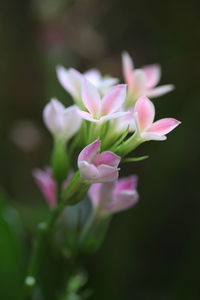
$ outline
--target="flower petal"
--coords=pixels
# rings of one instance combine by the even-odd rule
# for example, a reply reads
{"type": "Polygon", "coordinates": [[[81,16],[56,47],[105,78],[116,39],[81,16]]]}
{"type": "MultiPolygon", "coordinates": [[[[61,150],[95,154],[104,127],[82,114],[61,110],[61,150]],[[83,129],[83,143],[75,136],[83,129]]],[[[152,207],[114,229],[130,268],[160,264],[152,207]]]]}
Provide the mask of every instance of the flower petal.
{"type": "Polygon", "coordinates": [[[90,198],[93,206],[96,207],[98,207],[100,203],[101,199],[100,191],[102,186],[102,184],[100,183],[94,183],[96,184],[92,184],[88,192],[90,198]]]}
{"type": "Polygon", "coordinates": [[[82,119],[78,113],[78,109],[76,105],[75,105],[68,107],[65,111],[63,115],[64,129],[65,138],[66,136],[69,140],[79,129],[81,125],[82,119]]]}
{"type": "Polygon", "coordinates": [[[85,180],[90,180],[94,181],[99,178],[99,172],[97,168],[97,167],[92,164],[91,164],[86,161],[80,161],[79,164],[79,169],[82,176],[85,180]]]}
{"type": "Polygon", "coordinates": [[[116,131],[124,131],[128,128],[129,128],[129,132],[132,132],[136,130],[136,128],[134,116],[134,108],[131,107],[128,111],[127,114],[119,118],[115,121],[115,125],[116,131]]]}
{"type": "Polygon", "coordinates": [[[56,99],[52,99],[45,107],[43,111],[43,116],[44,122],[46,126],[51,132],[53,135],[58,136],[59,136],[61,131],[62,131],[63,125],[63,113],[65,110],[65,108],[61,102],[60,102],[56,99]]]}
{"type": "Polygon", "coordinates": [[[144,71],[140,69],[136,69],[134,72],[135,80],[134,88],[133,92],[136,99],[141,96],[142,96],[146,95],[147,83],[146,75],[145,75],[144,71]]]}
{"type": "Polygon", "coordinates": [[[163,85],[153,89],[148,90],[146,94],[147,96],[148,97],[153,98],[164,95],[165,94],[172,91],[175,88],[174,85],[170,84],[166,85],[163,85]]]}
{"type": "Polygon", "coordinates": [[[134,83],[134,71],[133,73],[134,67],[133,62],[130,56],[127,52],[123,52],[122,55],[122,66],[124,79],[127,84],[129,89],[133,89],[134,83]]]}
{"type": "Polygon", "coordinates": [[[105,92],[107,91],[105,90],[112,86],[117,84],[119,81],[119,79],[117,78],[107,77],[103,77],[101,81],[100,89],[104,91],[105,92]]]}
{"type": "Polygon", "coordinates": [[[102,100],[101,107],[101,115],[107,115],[115,112],[120,109],[125,100],[126,96],[126,85],[122,84],[112,87],[112,88],[108,91],[102,100]]]}
{"type": "Polygon", "coordinates": [[[92,69],[88,70],[83,74],[85,78],[97,88],[98,88],[100,80],[101,80],[101,75],[99,71],[100,70],[95,69],[92,69]]]}
{"type": "Polygon", "coordinates": [[[96,140],[92,143],[86,146],[80,153],[78,157],[78,167],[79,165],[82,161],[87,161],[85,162],[91,163],[95,157],[98,152],[100,151],[101,141],[98,139],[96,140]]]}
{"type": "Polygon", "coordinates": [[[95,86],[91,84],[88,80],[85,79],[82,84],[82,89],[81,93],[83,102],[88,111],[92,114],[96,116],[98,116],[100,112],[101,106],[101,101],[100,96],[95,86]]]}
{"type": "Polygon", "coordinates": [[[63,87],[66,90],[74,97],[79,97],[80,95],[81,80],[82,76],[77,70],[73,69],[68,70],[61,66],[57,66],[56,71],[58,79],[60,83],[63,87]]]}
{"type": "Polygon", "coordinates": [[[166,140],[168,138],[164,135],[162,135],[154,133],[148,132],[143,132],[145,133],[141,133],[141,138],[142,138],[147,141],[151,140],[162,141],[166,140]]]}
{"type": "Polygon", "coordinates": [[[109,203],[107,203],[106,208],[106,212],[111,214],[129,209],[131,207],[137,203],[139,199],[139,196],[136,190],[132,191],[124,190],[126,191],[121,191],[119,194],[115,195],[113,201],[109,203]]]}
{"type": "Polygon", "coordinates": [[[95,160],[95,164],[96,166],[104,164],[107,165],[114,167],[116,167],[117,168],[120,162],[121,158],[122,157],[120,157],[114,153],[110,151],[107,151],[103,152],[98,155],[97,156],[95,160]]]}
{"type": "Polygon", "coordinates": [[[148,130],[148,132],[154,133],[162,135],[164,135],[170,132],[171,131],[181,123],[181,122],[173,118],[164,118],[159,120],[155,122],[154,122],[148,130]]]}
{"type": "Polygon", "coordinates": [[[137,116],[139,124],[141,131],[144,131],[150,127],[154,119],[155,113],[155,109],[153,104],[147,97],[143,96],[144,97],[140,97],[137,101],[134,108],[134,113],[137,113],[137,116]]]}
{"type": "Polygon", "coordinates": [[[77,111],[80,116],[84,119],[91,122],[97,122],[95,123],[101,122],[100,118],[99,120],[92,117],[92,115],[87,112],[80,110],[79,110],[77,111]]]}
{"type": "Polygon", "coordinates": [[[128,112],[117,112],[115,113],[114,113],[104,116],[100,118],[101,121],[110,120],[122,117],[128,114],[128,112]]]}
{"type": "Polygon", "coordinates": [[[115,194],[116,192],[116,194],[124,190],[128,190],[132,191],[135,190],[137,186],[138,178],[137,176],[130,176],[128,177],[119,179],[116,183],[114,191],[115,194]]]}
{"type": "Polygon", "coordinates": [[[152,65],[144,66],[142,69],[144,72],[146,76],[147,80],[147,87],[148,89],[152,88],[156,86],[160,80],[161,76],[161,70],[160,65],[156,64],[154,64],[152,65]]]}
{"type": "Polygon", "coordinates": [[[101,165],[97,167],[97,168],[99,172],[99,177],[98,181],[95,182],[111,182],[117,180],[119,175],[118,169],[117,169],[114,167],[112,167],[108,165],[101,165]]]}
{"type": "Polygon", "coordinates": [[[51,178],[51,173],[48,169],[45,171],[43,171],[39,169],[35,169],[33,172],[33,175],[37,185],[47,201],[50,207],[55,207],[56,203],[56,183],[52,177],[51,178]]]}

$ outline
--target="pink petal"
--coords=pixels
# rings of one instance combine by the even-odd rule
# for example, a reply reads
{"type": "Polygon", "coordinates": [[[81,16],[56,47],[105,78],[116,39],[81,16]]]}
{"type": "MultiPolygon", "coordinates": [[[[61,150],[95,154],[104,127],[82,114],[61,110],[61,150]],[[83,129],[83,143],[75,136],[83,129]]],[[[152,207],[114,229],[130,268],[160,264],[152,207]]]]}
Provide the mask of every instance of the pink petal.
{"type": "Polygon", "coordinates": [[[68,72],[69,74],[70,79],[71,77],[71,82],[75,90],[76,96],[76,97],[80,97],[81,89],[82,82],[83,80],[83,76],[80,72],[73,68],[70,68],[68,72]]]}
{"type": "Polygon", "coordinates": [[[33,175],[36,182],[40,190],[44,196],[48,203],[50,207],[55,207],[56,203],[56,183],[52,177],[51,178],[51,173],[48,171],[50,170],[44,171],[37,169],[36,169],[33,171],[33,175]]]}
{"type": "Polygon", "coordinates": [[[119,179],[116,184],[115,186],[114,193],[118,193],[124,190],[128,190],[132,191],[136,189],[138,180],[138,177],[136,176],[129,176],[131,177],[123,178],[119,179]]]}
{"type": "Polygon", "coordinates": [[[161,76],[161,70],[160,65],[156,64],[154,64],[152,65],[144,66],[142,69],[144,72],[146,76],[147,80],[147,87],[148,89],[152,88],[156,86],[160,80],[161,76]]]}
{"type": "Polygon", "coordinates": [[[59,131],[62,130],[63,124],[63,119],[62,117],[65,110],[65,108],[61,102],[60,102],[56,99],[52,99],[45,107],[43,112],[43,116],[44,122],[47,127],[53,134],[57,135],[58,134],[59,136],[59,131]]]}
{"type": "Polygon", "coordinates": [[[122,117],[128,114],[128,112],[115,112],[117,113],[113,113],[106,116],[101,117],[100,119],[101,121],[110,120],[122,117]]]}
{"type": "Polygon", "coordinates": [[[91,83],[96,87],[98,87],[98,85],[101,79],[101,75],[99,71],[96,69],[89,69],[91,70],[86,70],[88,71],[84,72],[84,77],[91,83]]]}
{"type": "Polygon", "coordinates": [[[141,138],[147,141],[151,140],[162,141],[166,140],[168,138],[164,135],[163,135],[155,133],[147,132],[143,132],[145,133],[141,133],[141,138]]]}
{"type": "Polygon", "coordinates": [[[101,165],[97,167],[97,168],[99,172],[99,177],[98,182],[111,182],[117,180],[119,175],[118,169],[117,169],[114,167],[112,167],[108,165],[101,165]]]}
{"type": "Polygon", "coordinates": [[[102,185],[101,183],[94,183],[96,184],[92,184],[88,192],[90,198],[93,206],[96,207],[98,207],[101,200],[100,196],[100,192],[102,185]]]}
{"type": "Polygon", "coordinates": [[[152,98],[164,95],[165,94],[172,91],[173,89],[174,91],[174,85],[170,84],[168,85],[166,85],[160,86],[156,88],[148,90],[146,94],[148,98],[149,97],[152,98]]]}
{"type": "Polygon", "coordinates": [[[135,124],[133,109],[131,108],[130,108],[126,115],[118,119],[116,123],[117,129],[117,130],[124,131],[129,127],[129,131],[132,132],[134,131],[136,127],[135,124]]]}
{"type": "Polygon", "coordinates": [[[74,97],[78,97],[80,93],[81,81],[82,75],[77,70],[71,69],[69,71],[63,67],[62,66],[58,66],[56,69],[57,76],[60,83],[63,87],[66,90],[74,97]]]}
{"type": "Polygon", "coordinates": [[[95,180],[99,178],[100,174],[99,176],[99,172],[97,168],[97,167],[92,164],[91,164],[86,161],[80,161],[78,167],[79,165],[79,169],[81,174],[84,179],[89,180],[95,181],[95,180]]]}
{"type": "Polygon", "coordinates": [[[110,151],[106,151],[101,153],[95,158],[95,165],[99,166],[100,165],[105,164],[103,165],[108,165],[114,167],[116,167],[117,168],[120,162],[121,159],[122,158],[110,151]]]}
{"type": "Polygon", "coordinates": [[[154,119],[155,113],[155,109],[153,104],[147,97],[143,96],[144,97],[140,97],[137,101],[134,108],[134,113],[137,113],[137,115],[139,126],[142,131],[144,131],[150,127],[154,119]]]}
{"type": "Polygon", "coordinates": [[[89,163],[91,163],[99,151],[100,151],[101,141],[98,139],[96,140],[84,148],[80,153],[78,157],[78,167],[80,163],[80,162],[85,161],[89,163]]]}
{"type": "Polygon", "coordinates": [[[77,111],[78,113],[82,118],[91,122],[96,122],[97,123],[101,121],[100,119],[96,119],[92,117],[92,115],[87,112],[80,110],[77,111]]]}
{"type": "Polygon", "coordinates": [[[140,69],[136,69],[134,72],[135,80],[134,88],[133,91],[134,95],[136,98],[141,96],[146,95],[147,83],[146,75],[145,75],[144,71],[140,69]]]}
{"type": "Polygon", "coordinates": [[[85,79],[83,82],[82,87],[82,94],[81,92],[83,102],[88,111],[95,116],[98,116],[100,112],[101,106],[101,101],[100,96],[95,86],[91,84],[88,80],[85,79]]]}
{"type": "Polygon", "coordinates": [[[164,118],[159,120],[155,122],[154,122],[148,130],[148,132],[154,133],[162,135],[164,135],[170,132],[171,131],[180,124],[180,121],[177,120],[173,118],[164,118]]]}
{"type": "Polygon", "coordinates": [[[130,56],[127,52],[123,52],[122,55],[122,66],[124,79],[127,84],[129,89],[133,89],[134,83],[134,71],[133,73],[134,67],[133,62],[130,56]]]}
{"type": "Polygon", "coordinates": [[[113,87],[109,90],[102,100],[101,109],[101,115],[107,115],[115,112],[120,109],[125,100],[126,94],[126,86],[127,85],[121,84],[113,87]]]}
{"type": "Polygon", "coordinates": [[[133,191],[126,191],[126,190],[116,195],[114,195],[114,198],[112,202],[106,204],[106,212],[111,214],[122,211],[126,210],[133,206],[137,203],[139,199],[139,195],[138,194],[135,190],[133,191]]]}

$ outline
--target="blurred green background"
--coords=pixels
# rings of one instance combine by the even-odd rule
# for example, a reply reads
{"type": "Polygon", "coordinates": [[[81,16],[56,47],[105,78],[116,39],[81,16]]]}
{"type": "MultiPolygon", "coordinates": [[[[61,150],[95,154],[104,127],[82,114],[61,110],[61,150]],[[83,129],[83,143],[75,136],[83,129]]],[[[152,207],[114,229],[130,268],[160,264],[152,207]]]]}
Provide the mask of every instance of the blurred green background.
{"type": "Polygon", "coordinates": [[[157,300],[200,299],[200,188],[199,184],[200,134],[200,74],[200,19],[199,15],[200,5],[198,1],[114,0],[20,0],[2,0],[0,7],[0,151],[1,162],[0,182],[1,186],[0,209],[0,300],[21,299],[20,286],[30,244],[24,243],[28,234],[34,235],[36,223],[47,214],[47,208],[33,181],[31,173],[33,168],[48,164],[52,141],[42,122],[42,108],[54,96],[70,105],[71,99],[58,83],[55,72],[55,65],[62,64],[66,67],[74,67],[82,71],[95,66],[103,72],[121,77],[121,52],[126,49],[134,59],[136,67],[157,62],[161,64],[163,72],[162,83],[173,83],[176,87],[175,91],[154,101],[157,111],[157,117],[174,117],[182,121],[182,125],[169,135],[167,141],[146,143],[137,150],[138,155],[150,155],[150,159],[143,162],[123,165],[122,175],[139,174],[139,183],[140,203],[132,210],[118,214],[114,219],[102,248],[88,260],[88,268],[91,274],[90,285],[94,289],[93,300],[117,300],[126,299],[157,300]]]}

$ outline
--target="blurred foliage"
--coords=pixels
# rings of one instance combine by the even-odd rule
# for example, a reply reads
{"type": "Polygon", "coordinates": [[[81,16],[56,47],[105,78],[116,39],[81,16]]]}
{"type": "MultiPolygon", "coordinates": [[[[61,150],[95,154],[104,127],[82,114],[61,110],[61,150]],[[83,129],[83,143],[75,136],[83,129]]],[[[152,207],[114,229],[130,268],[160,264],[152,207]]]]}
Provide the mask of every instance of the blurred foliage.
{"type": "MultiPolygon", "coordinates": [[[[123,165],[122,175],[135,173],[139,175],[139,189],[141,201],[133,210],[119,214],[113,219],[104,246],[88,261],[88,268],[91,275],[89,283],[95,291],[92,299],[99,300],[106,299],[177,300],[198,300],[200,296],[199,278],[200,268],[200,200],[199,177],[200,145],[199,122],[200,100],[199,70],[200,34],[199,2],[194,0],[188,1],[170,1],[146,0],[134,1],[108,0],[46,1],[26,0],[19,1],[2,0],[0,14],[0,98],[0,148],[1,164],[0,183],[15,200],[14,204],[22,218],[21,222],[16,211],[10,208],[10,201],[2,196],[0,207],[0,299],[21,299],[20,290],[27,254],[30,242],[26,237],[24,249],[21,233],[16,230],[22,223],[32,238],[37,222],[42,220],[47,214],[47,209],[32,180],[31,173],[33,168],[48,164],[52,143],[42,124],[42,108],[49,98],[55,96],[67,104],[71,104],[71,99],[58,83],[55,74],[55,65],[60,64],[74,67],[82,71],[94,66],[98,67],[105,73],[121,76],[120,52],[125,49],[132,55],[137,67],[149,63],[160,62],[163,71],[162,82],[175,84],[176,90],[160,99],[156,99],[157,117],[173,116],[182,121],[182,125],[168,137],[167,142],[157,143],[153,142],[144,144],[133,156],[151,155],[148,160],[123,165]],[[16,128],[21,121],[30,122],[35,129],[35,135],[22,132],[16,128]],[[25,134],[26,146],[20,140],[25,134]],[[32,147],[27,147],[29,136],[32,147]]],[[[50,280],[47,275],[46,282],[50,280]]]]}
{"type": "Polygon", "coordinates": [[[12,299],[13,297],[17,300],[22,299],[22,291],[24,271],[24,265],[25,261],[24,256],[23,234],[22,225],[18,214],[15,209],[8,204],[9,200],[1,191],[0,198],[0,258],[0,281],[1,285],[0,292],[0,299],[12,299]]]}

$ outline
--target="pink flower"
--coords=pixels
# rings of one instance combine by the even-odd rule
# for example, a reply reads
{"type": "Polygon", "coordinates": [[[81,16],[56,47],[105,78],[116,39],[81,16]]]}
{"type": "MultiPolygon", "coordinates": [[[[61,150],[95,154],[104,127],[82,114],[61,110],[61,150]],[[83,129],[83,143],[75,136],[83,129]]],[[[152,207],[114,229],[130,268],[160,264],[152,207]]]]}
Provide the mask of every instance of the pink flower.
{"type": "Polygon", "coordinates": [[[109,215],[121,211],[125,210],[131,207],[137,203],[139,199],[138,194],[136,190],[137,184],[137,176],[130,176],[130,177],[119,179],[118,181],[110,183],[99,183],[93,184],[89,190],[89,195],[91,199],[93,207],[97,210],[103,215],[109,215]]]}
{"type": "Polygon", "coordinates": [[[125,81],[128,85],[129,96],[134,98],[133,101],[141,96],[145,96],[144,95],[148,97],[153,98],[163,95],[173,90],[174,86],[170,84],[157,87],[156,86],[160,80],[161,76],[161,70],[160,65],[156,64],[145,66],[140,69],[134,69],[133,61],[127,52],[122,53],[122,60],[123,72],[125,81]]]}
{"type": "Polygon", "coordinates": [[[58,79],[63,88],[69,92],[73,98],[78,99],[82,98],[81,97],[81,87],[83,78],[85,78],[97,88],[100,93],[100,94],[104,94],[109,88],[118,82],[118,79],[107,76],[102,76],[100,72],[96,69],[91,69],[82,74],[78,71],[72,68],[68,69],[68,70],[61,66],[58,66],[56,69],[58,79]]]}
{"type": "Polygon", "coordinates": [[[166,136],[165,135],[171,131],[181,123],[181,122],[173,118],[167,118],[161,119],[153,123],[154,118],[155,114],[155,108],[153,104],[148,98],[143,96],[138,99],[134,107],[135,121],[137,129],[138,132],[141,138],[145,140],[165,140],[166,136]]]}
{"type": "Polygon", "coordinates": [[[35,169],[33,172],[33,174],[35,181],[47,202],[51,208],[55,207],[56,203],[56,182],[52,177],[52,173],[50,168],[46,168],[44,171],[39,169],[35,169]]]}
{"type": "Polygon", "coordinates": [[[104,95],[109,88],[118,83],[119,80],[116,78],[115,78],[108,76],[102,76],[100,72],[96,69],[91,69],[83,73],[84,77],[97,88],[100,93],[100,94],[104,95]]]}
{"type": "Polygon", "coordinates": [[[131,132],[135,131],[136,127],[135,128],[134,111],[134,105],[127,110],[127,114],[115,120],[114,119],[115,124],[114,128],[117,132],[121,133],[128,129],[129,127],[129,132],[131,132]]]}
{"type": "Polygon", "coordinates": [[[99,153],[101,144],[101,142],[98,138],[97,140],[85,147],[80,153],[78,157],[78,166],[81,174],[84,179],[89,181],[96,182],[108,182],[116,180],[118,177],[118,166],[120,162],[121,158],[115,154],[109,151],[104,151],[106,152],[99,153]]]}
{"type": "Polygon", "coordinates": [[[96,87],[92,85],[89,81],[85,79],[82,86],[82,100],[84,105],[88,112],[80,110],[79,109],[79,113],[82,118],[92,122],[101,122],[103,121],[117,118],[126,114],[126,112],[119,111],[126,98],[126,85],[123,84],[114,86],[107,92],[105,96],[101,99],[100,95],[96,87]]]}
{"type": "Polygon", "coordinates": [[[56,99],[52,99],[45,107],[43,112],[43,116],[44,122],[46,126],[52,134],[53,135],[55,139],[60,140],[65,142],[67,141],[80,129],[82,120],[78,113],[78,109],[76,105],[68,106],[70,107],[65,108],[63,104],[56,99]]]}

